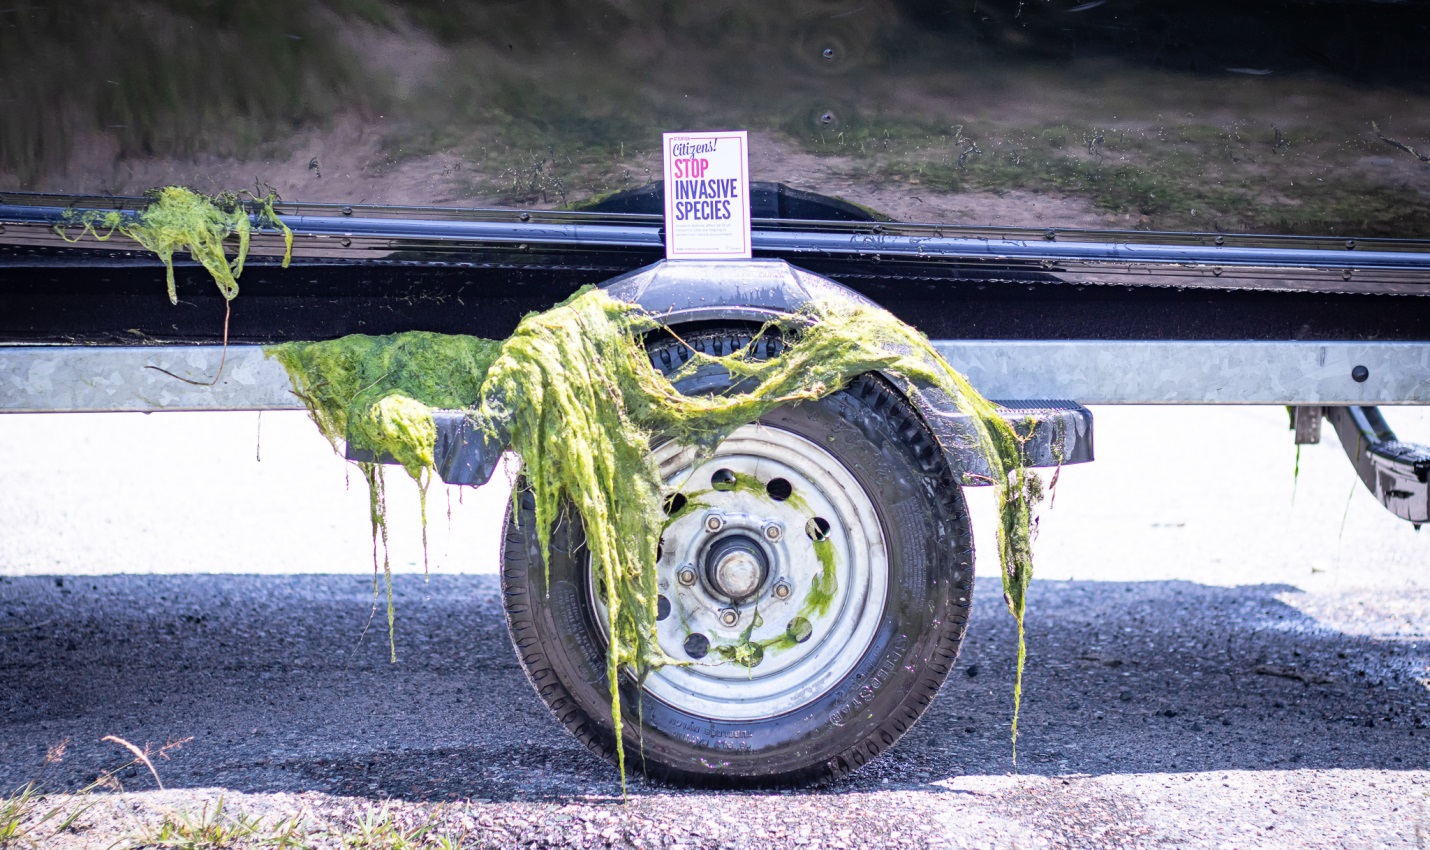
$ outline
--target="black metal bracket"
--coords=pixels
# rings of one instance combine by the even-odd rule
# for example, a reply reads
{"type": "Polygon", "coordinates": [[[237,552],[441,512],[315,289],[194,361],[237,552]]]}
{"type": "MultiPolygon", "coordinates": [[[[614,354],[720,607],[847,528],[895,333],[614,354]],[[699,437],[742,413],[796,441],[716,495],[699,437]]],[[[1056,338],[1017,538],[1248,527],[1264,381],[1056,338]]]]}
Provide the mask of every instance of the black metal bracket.
{"type": "Polygon", "coordinates": [[[1334,428],[1360,479],[1383,506],[1396,516],[1413,523],[1417,527],[1430,520],[1430,447],[1399,440],[1377,408],[1372,406],[1334,406],[1321,409],[1325,418],[1334,428]]]}
{"type": "MultiPolygon", "coordinates": [[[[1084,407],[1068,401],[1010,402],[995,402],[1021,439],[1024,462],[1030,467],[1048,468],[1092,460],[1092,413],[1084,407]]],[[[432,413],[437,435],[434,456],[436,472],[448,484],[479,486],[491,479],[508,444],[505,438],[488,430],[476,415],[467,411],[437,410],[432,413]]],[[[981,451],[973,418],[956,410],[931,415],[920,405],[925,417],[967,487],[995,484],[995,474],[981,451]]],[[[345,453],[348,460],[363,462],[397,463],[391,456],[364,449],[349,441],[345,453]]]]}
{"type": "MultiPolygon", "coordinates": [[[[1091,411],[1073,401],[1061,400],[995,400],[995,405],[1020,439],[1023,464],[1031,468],[1056,468],[1064,465],[1093,461],[1093,417],[1091,411]]],[[[925,387],[915,387],[913,393],[916,405],[935,434],[954,468],[959,471],[965,486],[984,486],[996,483],[995,473],[983,452],[977,436],[976,425],[971,417],[955,409],[949,409],[929,397],[943,394],[925,387]]]]}
{"type": "MultiPolygon", "coordinates": [[[[434,467],[440,478],[448,484],[479,486],[490,480],[504,453],[508,440],[498,429],[490,427],[473,412],[461,410],[434,410],[432,415],[436,431],[436,442],[434,450],[434,467]]],[[[397,463],[390,455],[375,452],[357,445],[349,438],[345,448],[345,458],[359,462],[397,463]]]]}

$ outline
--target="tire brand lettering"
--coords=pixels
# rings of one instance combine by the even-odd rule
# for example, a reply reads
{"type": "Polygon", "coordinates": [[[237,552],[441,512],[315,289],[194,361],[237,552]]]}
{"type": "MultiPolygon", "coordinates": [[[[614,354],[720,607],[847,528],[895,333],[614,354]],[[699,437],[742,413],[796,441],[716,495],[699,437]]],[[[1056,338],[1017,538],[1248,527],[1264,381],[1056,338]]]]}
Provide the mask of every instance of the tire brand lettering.
{"type": "Polygon", "coordinates": [[[672,719],[669,724],[673,727],[685,731],[683,737],[697,736],[701,739],[746,739],[752,737],[752,733],[749,729],[739,728],[721,730],[693,722],[672,719]]]}
{"type": "Polygon", "coordinates": [[[914,497],[897,504],[892,511],[904,545],[904,567],[907,577],[903,584],[913,604],[921,606],[928,596],[928,555],[925,542],[926,536],[924,532],[925,518],[920,501],[914,497]]]}
{"type": "Polygon", "coordinates": [[[831,713],[830,720],[831,725],[842,727],[856,711],[873,700],[879,690],[888,680],[898,668],[900,659],[909,642],[907,635],[899,634],[894,640],[890,648],[882,656],[879,664],[867,681],[852,699],[831,713]]]}
{"type": "Polygon", "coordinates": [[[553,607],[560,619],[562,643],[578,651],[567,654],[580,670],[584,681],[589,682],[600,681],[604,672],[597,672],[590,659],[598,659],[601,655],[590,638],[581,619],[579,591],[571,582],[561,581],[552,587],[553,607]]]}

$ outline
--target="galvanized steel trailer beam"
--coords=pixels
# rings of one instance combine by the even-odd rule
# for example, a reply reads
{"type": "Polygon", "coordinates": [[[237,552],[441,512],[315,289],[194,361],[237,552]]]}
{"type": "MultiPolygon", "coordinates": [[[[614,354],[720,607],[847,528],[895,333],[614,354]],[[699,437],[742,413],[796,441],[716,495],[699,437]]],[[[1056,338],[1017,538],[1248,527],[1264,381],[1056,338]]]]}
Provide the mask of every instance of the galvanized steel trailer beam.
{"type": "Polygon", "coordinates": [[[280,364],[266,357],[262,346],[229,345],[221,376],[213,386],[189,384],[159,370],[204,383],[213,379],[224,356],[222,346],[0,346],[0,413],[67,412],[126,412],[303,409],[301,401],[293,394],[288,375],[280,364]]]}
{"type": "Polygon", "coordinates": [[[1039,341],[972,341],[936,340],[935,345],[946,360],[965,373],[976,386],[999,398],[1070,398],[1085,404],[1421,405],[1430,403],[1430,342],[1115,341],[1099,340],[1039,341]]]}
{"type": "MultiPolygon", "coordinates": [[[[934,340],[935,348],[989,397],[1011,399],[1072,399],[1084,404],[1430,405],[1430,342],[1340,343],[1045,341],[934,340]]],[[[262,346],[230,345],[222,376],[214,387],[194,386],[167,376],[155,366],[194,380],[209,381],[218,369],[221,347],[205,346],[0,346],[0,412],[211,410],[272,410],[301,408],[280,365],[264,356],[262,346]]]]}

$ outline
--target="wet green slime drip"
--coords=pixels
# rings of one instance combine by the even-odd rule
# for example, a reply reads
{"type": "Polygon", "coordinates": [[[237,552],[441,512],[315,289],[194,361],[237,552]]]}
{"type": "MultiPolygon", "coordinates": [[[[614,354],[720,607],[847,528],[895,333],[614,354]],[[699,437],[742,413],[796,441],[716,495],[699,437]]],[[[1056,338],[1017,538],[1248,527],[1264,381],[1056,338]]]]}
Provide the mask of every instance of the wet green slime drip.
{"type": "MultiPolygon", "coordinates": [[[[1022,467],[1018,437],[992,406],[936,354],[925,337],[882,310],[836,302],[819,302],[761,332],[781,334],[790,344],[773,359],[756,359],[750,346],[719,358],[694,351],[685,368],[667,378],[646,357],[642,337],[660,325],[636,306],[611,300],[602,290],[587,287],[547,312],[528,315],[506,342],[417,334],[287,345],[274,348],[330,440],[359,433],[367,446],[398,458],[420,484],[429,475],[434,433],[420,424],[419,405],[464,407],[506,434],[523,460],[534,498],[537,535],[545,558],[552,529],[566,504],[573,505],[584,522],[592,570],[607,602],[608,680],[617,741],[622,740],[620,672],[642,673],[676,661],[661,651],[654,629],[657,599],[655,557],[660,533],[667,523],[660,476],[649,456],[652,436],[658,434],[709,453],[733,430],[778,406],[821,398],[864,372],[877,371],[939,386],[974,420],[980,447],[996,471],[1002,526],[999,536],[1005,597],[1021,628],[1026,588],[1031,575],[1029,514],[1038,494],[1038,479],[1022,467]],[[672,386],[683,374],[714,362],[753,389],[723,396],[684,396],[672,386]],[[463,392],[438,399],[432,394],[434,377],[463,380],[463,392]],[[480,350],[483,356],[460,359],[464,350],[480,350]]],[[[624,750],[618,756],[624,777],[624,750]]]]}
{"type": "Polygon", "coordinates": [[[821,574],[815,577],[804,603],[800,610],[800,615],[807,617],[814,615],[823,616],[827,614],[837,589],[837,582],[835,553],[832,541],[826,539],[813,541],[813,547],[821,567],[821,574]]]}
{"type": "MultiPolygon", "coordinates": [[[[354,335],[319,343],[289,343],[270,347],[266,352],[281,363],[318,428],[338,451],[339,441],[395,459],[418,484],[422,510],[424,565],[426,557],[426,494],[432,478],[436,435],[431,410],[471,408],[480,397],[481,385],[502,344],[469,336],[411,332],[393,336],[354,335]]],[[[390,658],[396,660],[390,560],[388,556],[386,514],[382,494],[384,483],[381,463],[359,463],[370,489],[375,585],[380,562],[387,590],[390,658]]]]}

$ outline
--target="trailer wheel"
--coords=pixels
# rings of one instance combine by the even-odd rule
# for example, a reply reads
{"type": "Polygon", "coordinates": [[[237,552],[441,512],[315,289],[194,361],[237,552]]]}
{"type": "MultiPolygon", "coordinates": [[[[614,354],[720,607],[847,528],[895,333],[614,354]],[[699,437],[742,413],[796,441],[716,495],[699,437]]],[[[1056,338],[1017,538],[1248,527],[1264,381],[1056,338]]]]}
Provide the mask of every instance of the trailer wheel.
{"type": "MultiPolygon", "coordinates": [[[[666,526],[659,553],[659,639],[666,654],[693,664],[651,670],[641,684],[628,672],[621,683],[628,766],[654,779],[704,786],[738,787],[801,784],[831,780],[856,769],[891,746],[926,710],[955,662],[967,622],[974,570],[968,511],[957,478],[917,413],[891,385],[873,374],[820,401],[781,408],[732,434],[710,459],[692,463],[693,451],[667,442],[653,450],[668,487],[666,526]]],[[[554,530],[549,570],[540,563],[530,493],[523,493],[509,516],[503,555],[502,584],[510,633],[527,676],[559,722],[593,752],[613,762],[616,754],[606,673],[604,602],[590,572],[579,521],[563,522],[554,530]]],[[[724,329],[689,334],[685,344],[724,354],[750,339],[743,331],[724,329]]],[[[723,368],[705,368],[676,385],[687,394],[729,391],[732,380],[723,368]]],[[[683,344],[664,339],[649,346],[653,364],[672,372],[689,354],[683,344]]]]}

